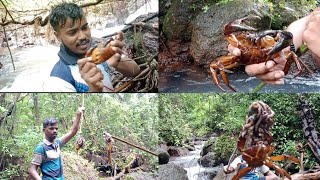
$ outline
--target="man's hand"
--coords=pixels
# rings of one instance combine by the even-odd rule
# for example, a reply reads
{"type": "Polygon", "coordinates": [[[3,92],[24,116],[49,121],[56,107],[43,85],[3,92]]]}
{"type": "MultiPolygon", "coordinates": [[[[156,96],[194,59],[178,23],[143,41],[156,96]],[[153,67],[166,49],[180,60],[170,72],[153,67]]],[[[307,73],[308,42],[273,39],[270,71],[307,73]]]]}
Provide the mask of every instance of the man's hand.
{"type": "MultiPolygon", "coordinates": [[[[284,75],[283,69],[285,65],[286,61],[283,57],[278,57],[274,59],[275,63],[271,60],[270,59],[267,63],[263,62],[258,64],[247,65],[245,68],[246,73],[251,76],[255,76],[261,80],[265,83],[270,84],[283,84],[284,82],[283,78],[285,74],[284,75]]],[[[241,51],[239,49],[229,45],[228,48],[229,52],[234,55],[239,56],[241,55],[241,51]]],[[[289,51],[286,49],[282,50],[285,51],[289,51]]]]}
{"type": "Polygon", "coordinates": [[[77,115],[81,115],[84,114],[85,110],[85,107],[79,107],[78,110],[77,115]]]}
{"type": "Polygon", "coordinates": [[[230,166],[228,167],[227,165],[223,167],[223,169],[226,175],[227,174],[234,172],[236,170],[232,167],[230,166]]]}
{"type": "Polygon", "coordinates": [[[124,44],[123,42],[116,39],[112,41],[108,44],[111,45],[112,49],[115,53],[112,57],[107,60],[108,64],[113,67],[116,68],[117,68],[118,65],[121,59],[121,54],[123,54],[122,47],[123,49],[124,44]]]}
{"type": "Polygon", "coordinates": [[[97,65],[91,62],[90,61],[90,57],[88,58],[79,59],[77,62],[81,77],[87,83],[89,87],[89,91],[92,92],[102,92],[104,86],[102,82],[104,76],[100,69],[97,66],[97,65]]]}
{"type": "Polygon", "coordinates": [[[302,37],[302,41],[306,43],[307,47],[313,52],[316,57],[314,58],[316,59],[318,64],[320,64],[320,48],[319,50],[320,42],[320,33],[319,29],[320,25],[320,8],[316,8],[309,16],[309,20],[306,24],[306,27],[303,33],[302,37]]]}

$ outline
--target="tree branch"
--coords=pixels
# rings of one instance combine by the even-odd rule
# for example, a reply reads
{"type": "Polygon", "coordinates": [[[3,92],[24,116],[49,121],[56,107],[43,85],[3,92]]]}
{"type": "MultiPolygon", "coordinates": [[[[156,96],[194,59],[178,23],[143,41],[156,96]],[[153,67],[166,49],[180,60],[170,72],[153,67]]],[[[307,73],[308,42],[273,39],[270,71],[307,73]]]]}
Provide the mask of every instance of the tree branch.
{"type": "MultiPolygon", "coordinates": [[[[42,27],[46,25],[47,24],[49,19],[49,15],[45,17],[44,20],[42,20],[43,18],[40,16],[35,17],[33,20],[27,21],[18,21],[13,18],[6,7],[4,3],[0,0],[6,11],[8,13],[12,20],[6,22],[4,18],[0,24],[1,26],[5,26],[10,24],[14,24],[29,25],[33,25],[38,19],[40,23],[39,23],[42,27]]],[[[83,5],[78,5],[82,8],[96,5],[102,2],[104,0],[97,0],[96,2],[81,4],[83,5]]]]}

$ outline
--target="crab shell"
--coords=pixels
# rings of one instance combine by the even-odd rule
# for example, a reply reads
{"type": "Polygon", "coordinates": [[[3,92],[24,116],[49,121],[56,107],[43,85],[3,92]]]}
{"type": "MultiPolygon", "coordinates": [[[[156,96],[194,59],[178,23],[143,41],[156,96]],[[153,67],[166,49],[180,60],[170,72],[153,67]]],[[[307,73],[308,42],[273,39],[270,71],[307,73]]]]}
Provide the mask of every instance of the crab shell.
{"type": "MultiPolygon", "coordinates": [[[[99,64],[105,61],[106,61],[112,57],[116,52],[112,50],[112,47],[109,42],[113,40],[114,39],[110,39],[110,41],[108,41],[106,46],[104,47],[97,47],[90,52],[86,54],[86,57],[91,57],[90,63],[91,62],[92,62],[96,64],[99,64]]],[[[124,36],[123,32],[119,31],[121,32],[117,32],[117,34],[115,38],[116,39],[120,41],[122,41],[124,36]]]]}

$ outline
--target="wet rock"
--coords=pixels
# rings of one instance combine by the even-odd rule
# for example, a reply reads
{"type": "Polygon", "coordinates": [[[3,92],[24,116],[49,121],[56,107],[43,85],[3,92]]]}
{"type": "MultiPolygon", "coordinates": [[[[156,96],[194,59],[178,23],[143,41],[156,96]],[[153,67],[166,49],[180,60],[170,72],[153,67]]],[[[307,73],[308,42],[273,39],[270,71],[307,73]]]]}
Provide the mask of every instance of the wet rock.
{"type": "Polygon", "coordinates": [[[250,15],[261,14],[263,24],[258,24],[256,20],[251,22],[255,22],[257,29],[268,29],[264,26],[268,26],[271,20],[266,13],[267,7],[262,4],[252,2],[251,0],[236,0],[229,3],[221,6],[213,5],[207,12],[203,12],[198,15],[193,21],[193,28],[190,49],[190,53],[196,63],[204,65],[208,64],[217,57],[228,53],[227,48],[227,42],[225,39],[223,32],[223,28],[225,24],[241,17],[244,17],[250,15]]]}
{"type": "Polygon", "coordinates": [[[209,153],[200,158],[199,157],[198,163],[204,167],[212,167],[217,165],[216,158],[215,154],[213,152],[209,152],[209,153]]]}
{"type": "Polygon", "coordinates": [[[168,152],[170,155],[171,156],[177,157],[182,156],[188,155],[189,152],[187,148],[184,147],[170,146],[168,150],[168,152]]]}
{"type": "Polygon", "coordinates": [[[187,173],[187,171],[185,169],[174,164],[168,164],[164,165],[160,165],[159,168],[158,179],[161,180],[188,180],[187,173]]]}

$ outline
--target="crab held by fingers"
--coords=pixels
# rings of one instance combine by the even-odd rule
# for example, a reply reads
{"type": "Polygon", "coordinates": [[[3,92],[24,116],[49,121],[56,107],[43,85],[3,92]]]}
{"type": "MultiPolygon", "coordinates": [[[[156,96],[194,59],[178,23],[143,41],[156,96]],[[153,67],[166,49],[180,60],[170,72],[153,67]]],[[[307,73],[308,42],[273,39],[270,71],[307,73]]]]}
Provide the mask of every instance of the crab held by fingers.
{"type": "MultiPolygon", "coordinates": [[[[91,61],[89,62],[92,62],[96,64],[99,64],[107,60],[113,56],[116,52],[113,51],[110,43],[113,39],[112,38],[108,40],[103,47],[96,47],[90,48],[86,54],[86,57],[91,57],[91,61]]],[[[124,35],[122,31],[118,32],[115,38],[117,40],[122,41],[124,35]]]]}
{"type": "Polygon", "coordinates": [[[258,30],[243,23],[250,18],[256,18],[261,19],[257,16],[252,16],[235,20],[229,23],[224,26],[224,33],[227,40],[229,44],[241,50],[241,56],[229,55],[219,57],[210,63],[210,72],[214,83],[217,87],[223,91],[225,91],[221,86],[218,77],[219,72],[225,85],[229,87],[232,91],[236,92],[236,90],[229,82],[227,73],[233,73],[229,69],[235,68],[241,64],[245,65],[256,64],[269,61],[274,61],[273,59],[280,56],[287,60],[285,66],[283,70],[286,75],[293,61],[296,65],[299,72],[293,76],[296,77],[302,73],[302,66],[304,66],[311,74],[312,72],[298,57],[293,50],[286,52],[281,51],[288,46],[293,47],[293,36],[290,32],[286,31],[278,30],[267,30],[260,33],[249,33],[249,31],[256,31],[258,30]]]}
{"type": "Polygon", "coordinates": [[[240,136],[237,146],[237,147],[241,154],[243,159],[245,160],[248,165],[248,166],[238,171],[236,175],[231,179],[234,180],[238,180],[245,175],[255,168],[260,167],[263,165],[265,165],[272,169],[274,169],[278,175],[279,174],[282,177],[286,177],[290,180],[291,180],[291,177],[289,173],[285,170],[278,166],[273,163],[273,161],[277,161],[290,160],[295,163],[299,164],[300,163],[299,159],[296,158],[292,156],[286,155],[271,156],[272,153],[275,149],[275,147],[270,145],[272,141],[272,137],[269,132],[265,131],[264,132],[264,136],[265,136],[267,140],[265,141],[260,141],[258,142],[254,145],[248,148],[245,148],[246,141],[246,137],[240,136]]]}

